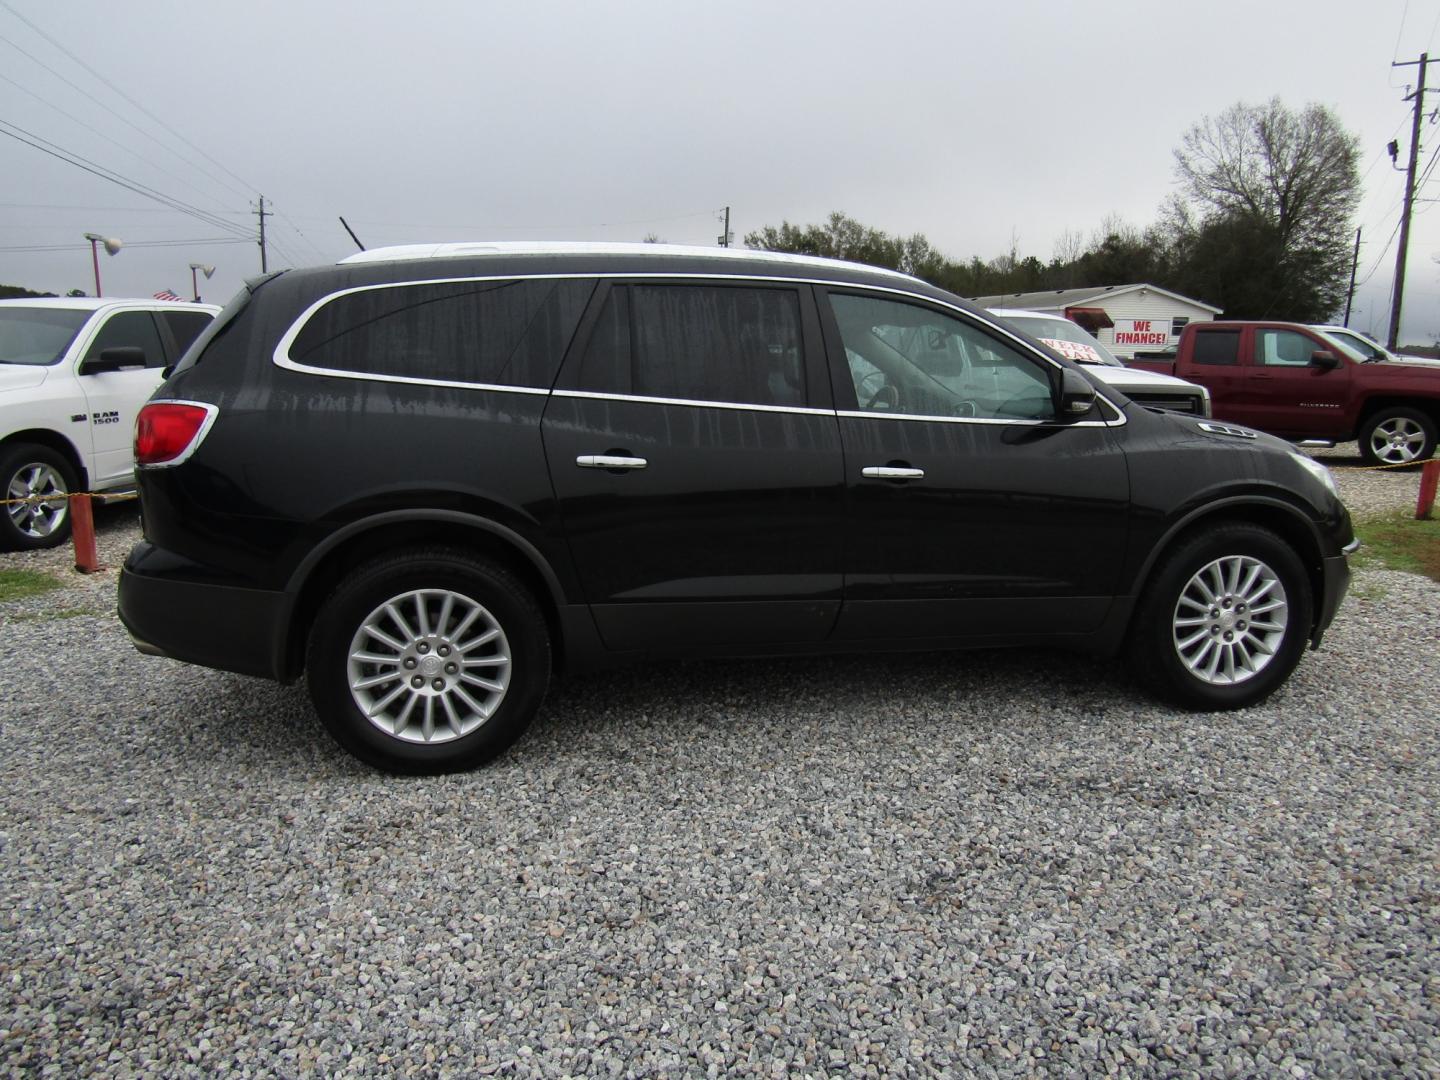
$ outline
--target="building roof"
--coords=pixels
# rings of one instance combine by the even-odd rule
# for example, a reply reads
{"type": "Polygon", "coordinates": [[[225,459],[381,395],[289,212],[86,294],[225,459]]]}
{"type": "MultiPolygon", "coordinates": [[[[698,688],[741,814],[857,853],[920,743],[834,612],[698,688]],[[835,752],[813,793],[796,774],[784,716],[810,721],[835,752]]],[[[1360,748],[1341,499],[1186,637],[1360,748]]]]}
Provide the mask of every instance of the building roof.
{"type": "Polygon", "coordinates": [[[1222,308],[1146,283],[1019,293],[969,298],[978,305],[987,308],[995,307],[1057,310],[1077,306],[1102,306],[1105,300],[1118,295],[1144,289],[1206,310],[1218,315],[1222,313],[1222,308]]]}
{"type": "Polygon", "coordinates": [[[475,258],[488,256],[557,255],[675,256],[751,260],[830,269],[841,267],[894,277],[913,283],[916,279],[900,272],[881,267],[813,256],[750,249],[641,243],[520,241],[498,241],[402,245],[369,249],[339,260],[343,264],[382,262],[434,258],[475,258]]]}

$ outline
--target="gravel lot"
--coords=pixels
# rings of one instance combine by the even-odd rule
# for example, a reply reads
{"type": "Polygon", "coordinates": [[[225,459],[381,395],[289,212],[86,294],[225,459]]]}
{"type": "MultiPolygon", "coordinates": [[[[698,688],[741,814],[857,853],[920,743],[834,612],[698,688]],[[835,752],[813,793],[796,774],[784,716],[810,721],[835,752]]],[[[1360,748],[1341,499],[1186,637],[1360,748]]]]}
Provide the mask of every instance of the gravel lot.
{"type": "MultiPolygon", "coordinates": [[[[1434,1075],[1440,1072],[1439,586],[1412,575],[1365,569],[1323,648],[1266,707],[1217,716],[1184,716],[1151,704],[1114,667],[1056,654],[997,653],[644,667],[557,685],[533,732],[501,762],[473,775],[421,780],[380,777],[342,755],[315,722],[302,691],[135,654],[112,614],[114,572],[71,581],[63,592],[0,606],[0,658],[7,676],[0,731],[0,1072],[18,1074],[785,1075],[1037,1074],[1434,1075]]],[[[1416,476],[1345,472],[1340,479],[1357,513],[1413,504],[1416,476]]],[[[138,534],[131,509],[102,512],[102,555],[114,566],[138,534]]],[[[0,567],[66,565],[61,553],[0,557],[0,567]]]]}

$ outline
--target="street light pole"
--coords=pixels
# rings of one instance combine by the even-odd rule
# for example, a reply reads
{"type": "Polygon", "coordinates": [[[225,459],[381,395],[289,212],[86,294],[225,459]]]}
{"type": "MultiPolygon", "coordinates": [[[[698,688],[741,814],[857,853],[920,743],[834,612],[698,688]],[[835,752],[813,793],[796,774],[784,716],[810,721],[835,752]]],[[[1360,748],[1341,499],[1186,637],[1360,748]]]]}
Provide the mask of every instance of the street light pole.
{"type": "Polygon", "coordinates": [[[196,275],[197,270],[203,272],[208,281],[216,270],[215,266],[194,262],[188,264],[192,275],[192,292],[193,302],[200,302],[201,298],[198,291],[198,285],[196,275]]]}
{"type": "Polygon", "coordinates": [[[108,238],[94,232],[85,232],[83,237],[89,241],[92,249],[92,260],[95,283],[95,294],[97,298],[103,296],[102,292],[98,258],[98,245],[103,244],[108,254],[113,256],[122,248],[122,241],[112,237],[108,238]]]}

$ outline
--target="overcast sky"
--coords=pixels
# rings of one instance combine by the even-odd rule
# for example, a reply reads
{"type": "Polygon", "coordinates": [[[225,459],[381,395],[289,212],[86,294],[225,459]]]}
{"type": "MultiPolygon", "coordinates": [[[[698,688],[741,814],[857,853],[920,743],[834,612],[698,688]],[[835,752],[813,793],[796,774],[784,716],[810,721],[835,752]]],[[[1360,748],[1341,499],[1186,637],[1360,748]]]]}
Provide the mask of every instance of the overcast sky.
{"type": "MultiPolygon", "coordinates": [[[[221,302],[260,267],[252,207],[259,193],[273,206],[271,267],[331,261],[355,250],[336,218],[343,214],[367,246],[431,240],[544,239],[715,241],[728,203],[736,240],[764,224],[815,222],[836,209],[892,233],[922,232],[951,258],[993,257],[1011,246],[1049,261],[1064,230],[1090,234],[1111,214],[1144,227],[1174,188],[1172,151],[1189,125],[1240,100],[1326,104],[1360,140],[1364,191],[1359,289],[1352,324],[1385,334],[1403,180],[1383,150],[1392,137],[1409,147],[1409,106],[1402,100],[1417,69],[1390,67],[1440,43],[1440,0],[1169,3],[796,2],[320,3],[0,0],[0,120],[205,213],[212,221],[190,218],[10,138],[0,138],[0,282],[59,292],[94,289],[86,231],[122,238],[126,247],[100,265],[106,295],[190,294],[190,261],[216,265],[204,297],[221,302]]],[[[1440,339],[1440,214],[1423,202],[1412,232],[1403,338],[1412,343],[1440,339]]],[[[1440,126],[1425,125],[1421,165],[1440,144],[1440,126]]],[[[1440,171],[1424,194],[1440,200],[1440,171]]]]}

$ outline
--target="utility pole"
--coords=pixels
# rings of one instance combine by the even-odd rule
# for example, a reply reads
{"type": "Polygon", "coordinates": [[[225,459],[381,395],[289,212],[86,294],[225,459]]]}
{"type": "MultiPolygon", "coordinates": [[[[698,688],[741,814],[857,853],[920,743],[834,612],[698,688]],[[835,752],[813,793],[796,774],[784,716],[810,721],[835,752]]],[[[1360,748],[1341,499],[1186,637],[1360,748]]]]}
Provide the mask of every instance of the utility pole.
{"type": "Polygon", "coordinates": [[[732,234],[730,228],[730,207],[726,206],[723,210],[724,220],[723,231],[718,240],[720,246],[728,248],[732,238],[732,234]]]}
{"type": "Polygon", "coordinates": [[[1393,63],[1392,67],[1418,65],[1419,73],[1414,93],[1404,100],[1414,100],[1411,140],[1400,226],[1394,283],[1393,298],[1387,345],[1393,351],[1398,345],[1407,254],[1412,210],[1415,193],[1415,183],[1423,110],[1423,96],[1426,91],[1426,76],[1428,53],[1422,53],[1418,61],[1393,63]]]}
{"type": "Polygon", "coordinates": [[[1349,286],[1347,293],[1347,299],[1343,323],[1347,328],[1351,311],[1358,264],[1358,255],[1360,247],[1361,228],[1357,227],[1349,286]]]}
{"type": "Polygon", "coordinates": [[[265,208],[265,198],[260,194],[258,211],[259,225],[259,236],[258,243],[260,251],[261,269],[262,273],[268,272],[265,232],[265,220],[267,216],[273,216],[273,212],[267,212],[265,208]]]}

